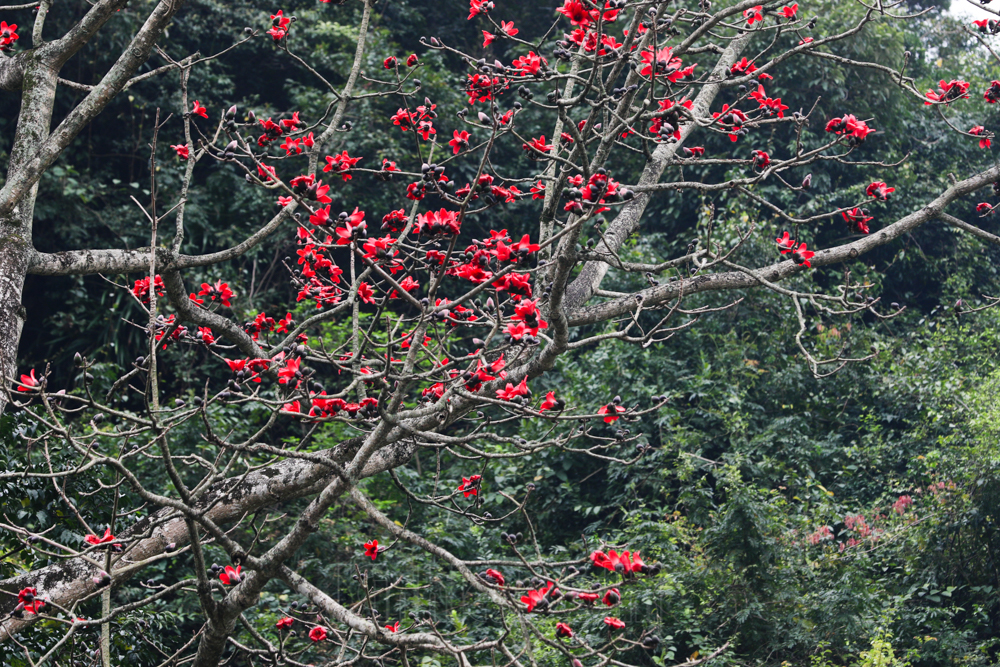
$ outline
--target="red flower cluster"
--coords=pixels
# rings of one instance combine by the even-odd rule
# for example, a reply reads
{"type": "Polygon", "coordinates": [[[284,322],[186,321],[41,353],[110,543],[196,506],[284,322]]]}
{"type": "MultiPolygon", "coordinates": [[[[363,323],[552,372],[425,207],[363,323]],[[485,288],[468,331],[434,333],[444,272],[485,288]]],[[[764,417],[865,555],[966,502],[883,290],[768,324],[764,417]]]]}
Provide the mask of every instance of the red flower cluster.
{"type": "Polygon", "coordinates": [[[33,587],[26,587],[19,592],[18,597],[18,603],[17,612],[26,611],[32,614],[38,614],[40,610],[45,604],[42,600],[37,599],[37,590],[33,587]]]}
{"type": "Polygon", "coordinates": [[[279,10],[276,15],[271,15],[271,19],[272,27],[266,32],[272,37],[275,42],[279,42],[287,36],[288,27],[292,19],[283,16],[283,11],[279,10]]]}
{"type": "Polygon", "coordinates": [[[864,141],[868,134],[875,132],[874,128],[870,128],[864,121],[859,120],[853,115],[847,114],[842,117],[833,119],[828,122],[826,126],[826,132],[841,136],[845,136],[849,138],[849,144],[853,146],[859,144],[864,141]]]}
{"type": "Polygon", "coordinates": [[[613,550],[606,552],[599,550],[592,552],[590,557],[594,567],[603,568],[616,572],[624,577],[630,577],[637,573],[647,574],[650,568],[643,562],[638,551],[631,553],[625,550],[620,554],[613,550]]]}
{"type": "Polygon", "coordinates": [[[958,99],[969,99],[968,91],[970,84],[967,82],[959,80],[952,80],[948,83],[940,79],[938,91],[929,90],[926,95],[927,99],[925,105],[936,104],[934,103],[947,104],[958,99]]]}
{"type": "Polygon", "coordinates": [[[791,253],[793,261],[802,266],[811,267],[810,259],[816,254],[812,251],[809,251],[806,243],[801,243],[798,248],[795,247],[796,241],[790,238],[790,234],[786,231],[783,235],[775,240],[780,250],[781,254],[786,254],[791,253]]]}
{"type": "Polygon", "coordinates": [[[855,208],[842,212],[841,215],[851,231],[856,231],[867,235],[870,231],[867,223],[874,218],[868,215],[866,210],[855,207],[855,208]]]}
{"type": "Polygon", "coordinates": [[[197,295],[190,295],[191,300],[194,301],[200,305],[204,304],[204,299],[198,299],[197,296],[206,296],[212,301],[220,301],[223,306],[228,308],[231,307],[231,300],[235,295],[228,285],[220,280],[213,285],[206,283],[202,283],[201,288],[197,295]]]}
{"type": "MultiPolygon", "coordinates": [[[[147,305],[150,303],[150,280],[147,275],[143,278],[135,281],[132,289],[132,293],[142,304],[147,305]]],[[[155,275],[154,282],[155,293],[158,298],[165,295],[165,288],[161,275],[155,275]]]]}

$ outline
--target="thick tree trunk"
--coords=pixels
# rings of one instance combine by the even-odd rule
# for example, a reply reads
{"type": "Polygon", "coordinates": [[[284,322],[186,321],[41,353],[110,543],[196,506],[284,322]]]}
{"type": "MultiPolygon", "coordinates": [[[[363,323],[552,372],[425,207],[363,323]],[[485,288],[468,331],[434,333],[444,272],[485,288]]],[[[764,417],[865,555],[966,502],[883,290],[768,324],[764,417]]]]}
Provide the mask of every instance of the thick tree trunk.
{"type": "MultiPolygon", "coordinates": [[[[37,182],[16,203],[9,214],[0,215],[0,369],[5,380],[16,377],[18,348],[26,313],[22,300],[23,287],[33,252],[32,235],[32,223],[38,188],[37,182]]],[[[29,62],[23,81],[21,106],[6,181],[15,178],[32,161],[41,145],[49,136],[58,72],[47,64],[42,57],[36,55],[29,62]]],[[[0,412],[6,407],[7,399],[6,392],[0,392],[0,412]]]]}

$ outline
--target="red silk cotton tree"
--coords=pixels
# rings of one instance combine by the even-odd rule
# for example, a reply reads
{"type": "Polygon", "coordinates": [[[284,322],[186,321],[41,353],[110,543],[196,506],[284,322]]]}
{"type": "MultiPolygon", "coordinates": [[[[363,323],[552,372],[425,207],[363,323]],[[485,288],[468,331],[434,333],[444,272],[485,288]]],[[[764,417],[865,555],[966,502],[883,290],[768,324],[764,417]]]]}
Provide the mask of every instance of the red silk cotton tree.
{"type": "MultiPolygon", "coordinates": [[[[0,473],[11,478],[66,478],[105,470],[146,507],[143,520],[129,523],[133,507],[117,506],[93,528],[81,515],[79,544],[4,520],[2,528],[53,559],[51,565],[4,581],[0,591],[0,637],[11,647],[45,617],[53,640],[36,665],[61,660],[91,626],[101,626],[105,662],[110,621],[165,596],[188,596],[204,617],[199,635],[170,649],[170,660],[208,667],[232,651],[295,666],[326,658],[404,660],[407,652],[439,653],[469,665],[501,657],[505,664],[529,665],[522,646],[533,643],[563,654],[573,664],[604,664],[659,640],[606,612],[629,596],[631,584],[661,571],[639,557],[640,545],[566,546],[578,552],[560,561],[524,548],[531,537],[504,534],[513,560],[469,561],[398,522],[364,492],[361,481],[407,465],[422,448],[452,459],[458,474],[429,497],[408,492],[412,502],[486,526],[530,509],[530,497],[503,497],[489,489],[491,462],[557,448],[627,464],[619,446],[633,437],[621,424],[643,418],[663,404],[627,405],[618,396],[584,406],[532,389],[562,355],[613,339],[651,346],[692,325],[709,307],[688,305],[699,292],[772,289],[793,301],[801,327],[798,343],[813,372],[821,376],[861,357],[818,358],[805,345],[805,300],[819,313],[892,315],[850,278],[830,293],[804,293],[780,284],[785,278],[852,259],[937,218],[994,242],[998,239],[944,212],[952,202],[1000,179],[998,167],[962,179],[918,210],[895,221],[873,220],[861,202],[803,219],[762,198],[753,186],[766,182],[800,191],[789,175],[823,159],[878,164],[865,150],[879,119],[811,117],[782,104],[782,64],[792,59],[831,58],[827,48],[888,17],[872,9],[831,37],[810,37],[809,4],[738,2],[694,3],[564,0],[544,38],[527,43],[524,28],[495,20],[503,1],[470,0],[470,29],[516,45],[510,62],[491,62],[430,36],[423,45],[465,63],[466,106],[445,111],[420,91],[418,56],[378,52],[379,74],[360,72],[371,48],[371,3],[365,2],[352,69],[325,116],[308,119],[295,110],[265,118],[248,109],[211,108],[192,98],[187,75],[206,58],[170,62],[163,70],[181,72],[178,120],[158,119],[152,147],[175,158],[186,191],[203,165],[228,162],[281,207],[236,246],[210,255],[183,255],[185,198],[143,206],[152,244],[144,249],[91,249],[46,256],[30,246],[37,179],[111,98],[125,90],[178,9],[176,1],[157,3],[116,65],[53,130],[50,126],[59,67],[125,5],[124,0],[97,0],[69,33],[52,42],[40,39],[50,2],[43,0],[32,27],[1,24],[0,88],[22,91],[23,101],[6,181],[0,191],[0,271],[0,359],[9,382],[6,398],[34,423],[26,442],[41,465],[0,473]],[[482,640],[464,644],[426,622],[383,625],[358,600],[344,601],[321,590],[294,570],[296,552],[335,503],[355,507],[392,543],[405,542],[461,577],[469,595],[499,612],[482,640]],[[125,289],[144,310],[148,345],[106,393],[51,385],[43,369],[16,368],[21,286],[27,275],[132,274],[125,289]],[[627,262],[619,252],[642,229],[645,208],[658,192],[735,192],[775,214],[776,226],[746,229],[727,247],[705,232],[681,254],[648,263],[627,262]],[[297,302],[242,323],[230,315],[242,296],[226,278],[191,286],[184,278],[194,268],[221,265],[277,235],[294,240],[298,252],[284,265],[297,289],[297,302]],[[347,110],[362,94],[390,98],[399,111],[382,120],[392,131],[412,134],[413,153],[378,161],[338,145],[347,110]],[[229,376],[191,403],[167,401],[158,384],[159,355],[169,346],[207,349],[229,376]],[[189,577],[116,607],[106,591],[166,559],[187,564],[189,577]],[[330,191],[352,179],[383,179],[397,198],[394,210],[374,210],[360,200],[341,213],[331,206],[330,191]],[[276,579],[315,606],[309,617],[285,607],[275,629],[258,618],[255,607],[262,589],[276,579]],[[290,424],[300,424],[303,440],[322,432],[342,434],[337,445],[316,451],[267,435],[290,424]],[[854,239],[832,248],[814,249],[812,227],[847,223],[854,239]],[[760,234],[775,241],[769,263],[741,265],[740,247],[760,234]],[[683,180],[685,165],[725,165],[743,175],[712,182],[683,180]],[[267,415],[259,432],[233,440],[225,421],[253,410],[267,415]],[[628,294],[601,289],[608,271],[646,275],[646,286],[628,294]],[[535,221],[527,235],[493,227],[490,216],[507,208],[535,221]],[[259,514],[268,517],[269,542],[241,541],[232,530],[259,514]],[[73,450],[76,467],[42,472],[52,449],[73,450]],[[503,430],[528,420],[545,428],[537,440],[505,437],[503,430]],[[136,473],[138,460],[161,464],[168,483],[152,484],[136,473]],[[195,432],[220,455],[202,458],[177,441],[195,432]],[[795,151],[762,150],[769,133],[786,135],[795,151]],[[497,150],[511,147],[526,157],[517,166],[496,164],[497,150]],[[207,544],[228,554],[230,566],[207,566],[207,544]],[[714,157],[698,144],[714,133],[727,148],[714,157]],[[272,510],[276,502],[303,501],[297,517],[272,510]],[[351,334],[339,340],[323,333],[331,322],[345,323],[351,334]],[[798,140],[807,124],[824,139],[810,148],[798,140]],[[644,160],[634,183],[618,175],[637,159],[644,160]],[[95,597],[104,598],[101,611],[84,618],[80,612],[95,597]],[[251,646],[233,639],[247,624],[251,646]],[[300,627],[298,644],[285,641],[292,626],[300,627]],[[590,622],[601,632],[580,632],[590,622]]],[[[952,81],[926,93],[887,64],[863,63],[943,113],[950,104],[975,104],[967,83],[952,81]]],[[[284,51],[293,24],[279,10],[242,40],[265,39],[284,51]]],[[[392,554],[370,536],[357,537],[357,566],[393,570],[392,554]]],[[[894,189],[881,180],[869,185],[867,196],[884,201],[894,189]]],[[[991,87],[981,104],[1000,100],[991,87]]],[[[366,587],[368,599],[389,593],[366,587]]]]}

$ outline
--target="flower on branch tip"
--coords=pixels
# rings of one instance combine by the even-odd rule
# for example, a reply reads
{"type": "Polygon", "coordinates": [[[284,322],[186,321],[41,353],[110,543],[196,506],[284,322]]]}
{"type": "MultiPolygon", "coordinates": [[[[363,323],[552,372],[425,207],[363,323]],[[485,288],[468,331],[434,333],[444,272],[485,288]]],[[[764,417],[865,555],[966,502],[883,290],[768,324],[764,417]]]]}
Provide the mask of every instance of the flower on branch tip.
{"type": "Polygon", "coordinates": [[[565,403],[560,399],[556,398],[554,391],[549,391],[546,395],[544,400],[539,408],[539,412],[543,412],[548,410],[555,409],[561,410],[565,403]]]}
{"type": "Polygon", "coordinates": [[[29,375],[23,374],[20,377],[20,382],[17,388],[18,391],[23,392],[27,392],[34,391],[40,388],[41,384],[41,380],[35,377],[35,370],[31,369],[29,375]]]}
{"type": "Polygon", "coordinates": [[[938,91],[928,90],[926,97],[925,105],[937,103],[947,104],[958,99],[969,99],[968,91],[970,84],[967,82],[959,80],[952,80],[948,82],[940,79],[938,91]]]}
{"type": "Polygon", "coordinates": [[[848,114],[842,117],[831,119],[826,126],[826,132],[849,137],[851,145],[856,145],[864,141],[868,134],[875,132],[874,128],[870,128],[865,121],[858,120],[854,115],[848,114]]]}
{"type": "Polygon", "coordinates": [[[483,35],[484,39],[483,44],[483,48],[487,48],[495,39],[496,35],[489,32],[485,30],[482,30],[483,35]]]}
{"type": "Polygon", "coordinates": [[[417,219],[417,223],[414,228],[414,233],[421,235],[456,235],[460,232],[461,222],[458,212],[454,211],[448,211],[442,208],[438,211],[429,211],[424,214],[418,214],[417,219]]]}
{"type": "Polygon", "coordinates": [[[208,117],[207,108],[201,105],[199,101],[197,100],[193,101],[192,115],[197,115],[207,119],[208,117]]]}
{"type": "Polygon", "coordinates": [[[691,158],[700,157],[704,155],[705,151],[704,147],[683,147],[682,150],[684,157],[691,158]]]}
{"type": "Polygon", "coordinates": [[[528,151],[533,150],[542,153],[546,153],[552,150],[553,146],[545,143],[545,136],[542,135],[538,138],[534,138],[528,143],[522,144],[523,150],[528,151]]]}
{"type": "Polygon", "coordinates": [[[485,579],[490,579],[496,584],[502,588],[505,584],[505,580],[503,574],[498,571],[494,569],[488,569],[480,576],[485,579]]]}
{"type": "Polygon", "coordinates": [[[787,6],[782,7],[781,12],[784,17],[790,19],[794,18],[798,10],[798,4],[794,3],[793,5],[787,6]]]}
{"type": "Polygon", "coordinates": [[[505,34],[512,37],[517,35],[519,31],[514,25],[513,21],[500,21],[501,28],[505,34]]]}
{"type": "Polygon", "coordinates": [[[23,604],[23,610],[36,615],[44,605],[43,601],[38,599],[38,594],[36,588],[32,587],[26,587],[19,592],[18,596],[19,606],[23,604]]]}
{"type": "Polygon", "coordinates": [[[419,60],[417,54],[412,54],[407,57],[406,63],[407,67],[413,67],[417,64],[419,60]]]}
{"type": "Polygon", "coordinates": [[[176,153],[180,159],[184,160],[188,160],[190,151],[188,146],[185,144],[183,145],[172,145],[170,146],[176,153]]]}
{"type": "Polygon", "coordinates": [[[474,475],[470,478],[463,477],[462,482],[458,485],[457,490],[463,492],[465,498],[478,495],[480,480],[481,482],[481,475],[474,475]]]}
{"type": "Polygon", "coordinates": [[[219,300],[225,308],[231,307],[231,300],[235,295],[233,291],[229,288],[228,284],[218,280],[213,286],[203,282],[197,296],[206,296],[212,301],[219,300]]]}
{"type": "Polygon", "coordinates": [[[782,254],[785,254],[793,251],[795,247],[795,240],[790,238],[789,232],[785,231],[782,237],[780,237],[775,240],[782,254]]]}
{"type": "Polygon", "coordinates": [[[991,147],[991,138],[987,134],[985,128],[982,126],[974,126],[969,130],[969,134],[976,136],[980,136],[979,145],[980,149],[986,149],[991,147]]]}
{"type": "Polygon", "coordinates": [[[744,9],[743,16],[747,21],[747,25],[750,26],[757,22],[763,22],[764,18],[762,13],[763,5],[758,5],[745,10],[744,9]]]}
{"type": "Polygon", "coordinates": [[[615,605],[619,603],[621,598],[620,592],[618,588],[613,588],[606,592],[602,600],[605,605],[610,607],[615,605]]]}
{"type": "Polygon", "coordinates": [[[384,628],[390,632],[395,633],[399,631],[399,627],[400,623],[401,622],[397,621],[394,624],[390,625],[385,625],[384,628]]]}
{"type": "Polygon", "coordinates": [[[992,80],[989,88],[985,91],[983,96],[989,104],[994,104],[1000,101],[1000,81],[996,80],[992,80]]]}
{"type": "Polygon", "coordinates": [[[806,243],[801,243],[799,248],[793,251],[792,256],[793,261],[802,266],[811,268],[811,264],[809,260],[816,254],[812,251],[809,251],[806,243]]]}
{"type": "Polygon", "coordinates": [[[573,632],[569,625],[562,622],[556,623],[555,633],[557,638],[573,638],[573,632]]]}
{"type": "Polygon", "coordinates": [[[604,618],[604,623],[611,628],[619,630],[623,629],[625,627],[625,623],[621,620],[614,617],[609,616],[604,618]]]}
{"type": "Polygon", "coordinates": [[[226,566],[223,572],[219,573],[219,580],[225,585],[232,585],[240,583],[242,578],[241,573],[241,565],[234,568],[231,566],[226,566]]]}
{"type": "Polygon", "coordinates": [[[374,562],[380,550],[379,545],[377,540],[370,540],[364,544],[364,555],[370,557],[374,562]]]}
{"type": "Polygon", "coordinates": [[[494,8],[494,3],[490,0],[470,0],[470,12],[467,20],[471,20],[480,13],[486,14],[494,8]]]}
{"type": "Polygon", "coordinates": [[[453,139],[448,142],[452,147],[453,154],[457,154],[463,149],[467,148],[469,144],[469,132],[456,130],[453,133],[453,139]]]}
{"type": "Polygon", "coordinates": [[[530,390],[527,386],[527,376],[516,386],[511,383],[507,383],[505,388],[496,390],[496,394],[498,399],[506,401],[513,401],[516,399],[520,400],[523,397],[527,397],[531,394],[530,390]]]}
{"type": "MultiPolygon", "coordinates": [[[[982,202],[976,205],[976,211],[981,214],[986,215],[992,214],[994,210],[993,206],[986,202],[982,202]]],[[[27,376],[22,376],[22,382],[24,377],[27,376]]]]}
{"type": "Polygon", "coordinates": [[[512,61],[512,66],[517,69],[522,76],[537,75],[542,68],[547,65],[547,60],[531,51],[526,55],[518,58],[512,61]]]}
{"type": "Polygon", "coordinates": [[[111,528],[107,527],[103,536],[99,537],[93,534],[89,534],[85,536],[85,540],[88,544],[95,545],[111,542],[115,539],[111,532],[111,528]]]}
{"type": "Polygon", "coordinates": [[[283,617],[276,622],[276,627],[279,629],[286,629],[291,628],[294,622],[294,619],[290,617],[283,617]]]}
{"type": "Polygon", "coordinates": [[[767,152],[760,150],[754,150],[752,153],[752,167],[759,169],[764,169],[770,165],[771,161],[769,154],[767,152]]]}
{"type": "Polygon", "coordinates": [[[532,612],[537,608],[543,609],[548,607],[549,602],[546,596],[554,587],[553,582],[548,582],[548,585],[536,590],[531,590],[519,599],[527,606],[526,612],[532,612]]]}
{"type": "MultiPolygon", "coordinates": [[[[132,289],[132,293],[143,305],[148,305],[150,301],[149,287],[150,283],[148,275],[135,281],[132,289]]],[[[165,287],[161,275],[155,275],[153,282],[157,298],[165,295],[165,287]]]]}
{"type": "Polygon", "coordinates": [[[881,201],[888,201],[891,197],[891,193],[895,191],[895,188],[889,187],[883,182],[872,182],[866,189],[866,195],[881,201]]]}
{"type": "Polygon", "coordinates": [[[326,629],[322,626],[314,626],[310,631],[308,637],[314,642],[319,642],[324,641],[327,637],[327,633],[326,629]]]}
{"type": "Polygon", "coordinates": [[[620,416],[620,414],[625,412],[626,408],[621,405],[612,403],[602,406],[598,411],[598,415],[604,415],[604,423],[612,423],[618,420],[620,416]]]}
{"type": "Polygon", "coordinates": [[[868,215],[866,210],[855,207],[855,208],[840,213],[850,229],[867,235],[870,231],[867,223],[874,218],[868,215]]]}

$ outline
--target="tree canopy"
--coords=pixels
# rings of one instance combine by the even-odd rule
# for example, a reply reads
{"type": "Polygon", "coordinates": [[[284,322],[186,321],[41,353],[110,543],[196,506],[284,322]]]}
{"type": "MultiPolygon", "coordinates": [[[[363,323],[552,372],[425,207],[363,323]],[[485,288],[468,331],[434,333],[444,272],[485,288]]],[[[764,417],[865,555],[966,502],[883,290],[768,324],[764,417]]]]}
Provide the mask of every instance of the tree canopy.
{"type": "Polygon", "coordinates": [[[990,665],[1000,656],[1000,482],[996,390],[1000,166],[994,158],[1000,18],[961,22],[940,2],[664,0],[568,0],[552,5],[490,1],[289,0],[279,7],[256,0],[43,0],[0,8],[0,360],[6,380],[0,419],[0,658],[9,665],[471,665],[603,667],[607,665],[990,665]]]}

